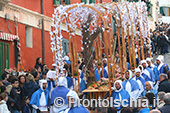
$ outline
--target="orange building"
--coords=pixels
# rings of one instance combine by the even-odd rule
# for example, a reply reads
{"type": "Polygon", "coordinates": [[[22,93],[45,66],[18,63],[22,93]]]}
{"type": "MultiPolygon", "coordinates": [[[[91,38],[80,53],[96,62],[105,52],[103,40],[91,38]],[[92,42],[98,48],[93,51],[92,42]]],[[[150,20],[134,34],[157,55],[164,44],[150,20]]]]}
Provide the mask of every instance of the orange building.
{"type": "MultiPolygon", "coordinates": [[[[65,4],[67,5],[71,3],[71,4],[84,2],[87,3],[92,3],[111,2],[111,0],[57,0],[1,0],[0,3],[0,75],[3,73],[5,68],[11,68],[15,69],[18,65],[18,62],[21,57],[22,68],[29,70],[33,69],[34,68],[35,62],[37,57],[41,57],[44,59],[44,63],[48,65],[49,68],[53,67],[51,66],[53,62],[53,53],[51,52],[50,43],[51,43],[50,36],[49,32],[51,31],[52,19],[52,15],[54,12],[54,8],[61,4],[65,4]],[[43,15],[42,12],[42,4],[43,1],[43,15]],[[43,45],[42,41],[43,42],[44,42],[44,47],[43,45]],[[42,22],[42,18],[43,20],[43,25],[42,22]],[[44,41],[43,40],[42,36],[43,38],[44,36],[44,41]],[[43,28],[44,30],[41,29],[43,28]],[[14,41],[17,40],[19,41],[14,41]]],[[[68,52],[68,34],[63,30],[63,45],[64,53],[68,52]]],[[[77,39],[78,37],[77,44],[78,52],[81,51],[81,35],[77,33],[77,39]]]]}

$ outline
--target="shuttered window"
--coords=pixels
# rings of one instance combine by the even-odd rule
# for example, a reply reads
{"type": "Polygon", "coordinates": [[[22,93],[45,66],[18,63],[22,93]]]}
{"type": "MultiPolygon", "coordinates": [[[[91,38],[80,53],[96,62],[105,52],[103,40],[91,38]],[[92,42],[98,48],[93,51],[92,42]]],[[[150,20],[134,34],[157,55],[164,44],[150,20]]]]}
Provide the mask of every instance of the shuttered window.
{"type": "Polygon", "coordinates": [[[69,5],[70,4],[70,0],[54,0],[54,5],[66,5],[64,4],[69,5]]]}
{"type": "Polygon", "coordinates": [[[170,16],[170,7],[160,7],[160,14],[163,16],[170,16]]]}
{"type": "Polygon", "coordinates": [[[63,58],[65,56],[68,51],[69,53],[69,47],[68,49],[69,45],[68,47],[69,41],[68,40],[63,38],[62,41],[63,53],[62,54],[63,58]]]}
{"type": "Polygon", "coordinates": [[[95,0],[81,0],[81,2],[84,2],[85,4],[89,3],[87,4],[95,3],[95,0]]]}
{"type": "MultiPolygon", "coordinates": [[[[0,42],[0,74],[1,76],[4,72],[5,68],[9,68],[9,44],[7,43],[0,42]]],[[[0,78],[1,78],[1,77],[0,76],[0,78]]]]}

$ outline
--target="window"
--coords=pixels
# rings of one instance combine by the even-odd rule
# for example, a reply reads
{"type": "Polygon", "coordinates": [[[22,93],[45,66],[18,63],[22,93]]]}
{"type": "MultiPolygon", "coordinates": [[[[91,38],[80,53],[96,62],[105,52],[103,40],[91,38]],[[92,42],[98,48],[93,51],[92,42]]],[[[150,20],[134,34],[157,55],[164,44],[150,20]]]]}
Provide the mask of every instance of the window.
{"type": "Polygon", "coordinates": [[[0,42],[0,74],[1,76],[4,72],[5,68],[9,68],[9,44],[7,43],[0,42]]]}
{"type": "Polygon", "coordinates": [[[33,47],[32,40],[32,27],[26,25],[25,27],[25,31],[26,41],[26,47],[28,47],[32,48],[33,47]]]}
{"type": "Polygon", "coordinates": [[[62,41],[63,53],[62,54],[63,58],[65,56],[68,51],[69,53],[68,45],[69,41],[68,40],[63,38],[62,41]]]}
{"type": "Polygon", "coordinates": [[[57,5],[69,5],[70,4],[70,0],[54,0],[54,4],[57,5]]]}
{"type": "Polygon", "coordinates": [[[85,4],[89,3],[87,4],[95,3],[95,0],[81,0],[81,2],[84,2],[85,4]]]}
{"type": "Polygon", "coordinates": [[[160,14],[163,16],[170,16],[170,7],[160,7],[160,14]]]}

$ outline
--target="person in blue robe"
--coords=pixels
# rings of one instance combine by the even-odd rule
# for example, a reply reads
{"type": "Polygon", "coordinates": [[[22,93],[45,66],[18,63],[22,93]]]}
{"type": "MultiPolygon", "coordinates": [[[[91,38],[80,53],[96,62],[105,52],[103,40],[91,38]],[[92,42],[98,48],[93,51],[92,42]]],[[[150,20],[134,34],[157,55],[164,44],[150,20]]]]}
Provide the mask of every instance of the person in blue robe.
{"type": "Polygon", "coordinates": [[[143,67],[142,74],[142,75],[145,80],[146,81],[150,81],[155,82],[155,76],[152,70],[149,68],[148,67],[146,60],[142,60],[141,63],[143,67]]]}
{"type": "Polygon", "coordinates": [[[140,110],[139,113],[149,113],[150,111],[150,109],[148,108],[144,108],[140,110]]]}
{"type": "Polygon", "coordinates": [[[96,78],[96,81],[99,81],[100,79],[100,74],[99,76],[100,72],[100,67],[96,68],[98,69],[95,69],[94,73],[96,78]]]}
{"type": "Polygon", "coordinates": [[[142,76],[141,75],[141,70],[138,68],[136,68],[135,71],[135,76],[133,77],[133,81],[134,80],[138,83],[139,87],[139,91],[138,96],[139,97],[144,90],[145,88],[145,82],[146,82],[142,76]]]}
{"type": "Polygon", "coordinates": [[[32,96],[29,104],[33,107],[33,113],[37,113],[39,111],[43,112],[44,111],[48,111],[48,108],[50,105],[49,91],[45,88],[47,88],[47,81],[45,80],[40,80],[39,82],[40,88],[35,92],[34,92],[32,96]]]}
{"type": "Polygon", "coordinates": [[[157,67],[156,66],[152,64],[152,62],[151,58],[147,58],[146,60],[148,65],[148,69],[149,68],[154,72],[155,78],[155,82],[159,80],[159,76],[160,72],[159,72],[157,67]]]}
{"type": "Polygon", "coordinates": [[[163,63],[164,59],[164,56],[160,55],[159,55],[156,60],[156,64],[155,64],[157,67],[160,74],[164,73],[165,75],[169,69],[169,66],[165,63],[163,63]]]}
{"type": "Polygon", "coordinates": [[[83,80],[84,76],[85,76],[83,71],[81,71],[80,78],[82,78],[83,80]]]}
{"type": "Polygon", "coordinates": [[[67,80],[67,88],[69,88],[69,89],[73,86],[73,82],[72,78],[67,76],[66,78],[67,80]]]}
{"type": "Polygon", "coordinates": [[[117,99],[121,100],[116,104],[117,103],[113,103],[113,107],[117,109],[118,113],[119,113],[122,107],[121,103],[123,103],[121,101],[125,99],[129,101],[127,102],[128,101],[124,101],[124,105],[129,105],[130,96],[128,92],[127,91],[123,89],[122,82],[121,80],[116,80],[114,84],[114,89],[116,89],[112,92],[111,96],[114,102],[115,99],[117,99]],[[118,106],[118,104],[119,102],[120,106],[118,106]]]}
{"type": "MultiPolygon", "coordinates": [[[[55,81],[56,79],[55,74],[56,76],[56,72],[57,71],[49,70],[47,74],[47,89],[50,93],[50,96],[52,95],[51,94],[52,90],[56,87],[55,81]]],[[[51,98],[51,97],[50,97],[50,98],[51,98]]]]}
{"type": "Polygon", "coordinates": [[[68,102],[70,106],[69,106],[68,110],[67,108],[64,113],[89,113],[88,109],[84,108],[83,106],[78,104],[78,101],[80,101],[78,96],[76,92],[72,90],[71,89],[67,95],[68,102]],[[75,101],[69,101],[72,100],[73,97],[75,101]]]}
{"type": "Polygon", "coordinates": [[[104,58],[103,61],[103,67],[106,68],[107,66],[107,58],[104,58]]]}
{"type": "MultiPolygon", "coordinates": [[[[51,93],[51,102],[50,103],[52,107],[50,111],[52,111],[52,113],[60,113],[58,112],[63,111],[68,108],[68,104],[66,95],[68,94],[69,90],[69,89],[65,87],[66,85],[66,81],[65,77],[59,77],[58,80],[58,87],[57,87],[54,89],[53,90],[51,93]],[[55,99],[59,97],[62,98],[63,98],[65,103],[64,104],[62,107],[56,107],[54,103],[55,99]]],[[[61,104],[60,102],[59,104],[61,104]]]]}
{"type": "Polygon", "coordinates": [[[85,69],[86,69],[85,65],[83,65],[82,70],[80,73],[80,77],[82,80],[85,76],[86,78],[85,69]]]}
{"type": "MultiPolygon", "coordinates": [[[[87,89],[86,84],[84,79],[79,78],[80,82],[80,92],[81,92],[86,89],[87,89]]],[[[76,79],[75,85],[77,86],[74,86],[78,89],[76,89],[78,92],[79,87],[78,86],[78,79],[76,77],[75,81],[76,79]]],[[[70,88],[73,89],[73,88],[74,87],[70,88]]]]}
{"type": "Polygon", "coordinates": [[[65,63],[71,65],[71,62],[68,60],[64,60],[65,63]]]}
{"type": "MultiPolygon", "coordinates": [[[[108,74],[105,68],[103,68],[104,76],[104,78],[108,78],[108,74]]],[[[102,68],[101,67],[100,72],[101,78],[103,78],[102,72],[102,68]]]]}
{"type": "Polygon", "coordinates": [[[130,64],[131,63],[127,62],[127,69],[130,70],[131,66],[130,68],[130,64]]]}
{"type": "Polygon", "coordinates": [[[133,71],[129,70],[125,72],[125,81],[123,81],[122,85],[125,90],[128,91],[129,95],[134,99],[137,99],[138,97],[139,89],[140,91],[138,83],[134,80],[132,78],[132,72],[133,71]]]}
{"type": "Polygon", "coordinates": [[[65,77],[66,81],[66,86],[65,87],[69,88],[70,90],[73,85],[73,79],[72,78],[68,76],[68,73],[66,69],[64,68],[63,67],[63,72],[62,76],[65,77]]]}
{"type": "Polygon", "coordinates": [[[81,92],[86,89],[87,89],[86,86],[86,84],[84,80],[82,79],[81,78],[80,87],[80,92],[81,92]]]}
{"type": "Polygon", "coordinates": [[[148,80],[145,84],[145,90],[142,92],[141,97],[145,96],[147,94],[145,93],[152,92],[155,96],[156,97],[157,97],[158,91],[154,89],[153,88],[153,82],[149,81],[148,80]]]}

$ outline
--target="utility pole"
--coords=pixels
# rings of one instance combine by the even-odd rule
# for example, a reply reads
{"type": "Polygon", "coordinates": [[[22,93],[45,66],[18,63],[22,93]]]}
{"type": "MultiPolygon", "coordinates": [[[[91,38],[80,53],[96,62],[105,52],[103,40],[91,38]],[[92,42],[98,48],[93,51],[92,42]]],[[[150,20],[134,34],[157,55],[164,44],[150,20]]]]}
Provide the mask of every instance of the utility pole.
{"type": "MultiPolygon", "coordinates": [[[[42,36],[42,56],[43,64],[45,64],[45,50],[44,37],[44,18],[42,18],[42,28],[41,32],[42,36]]],[[[44,7],[43,0],[41,0],[41,14],[44,15],[44,7]]]]}

